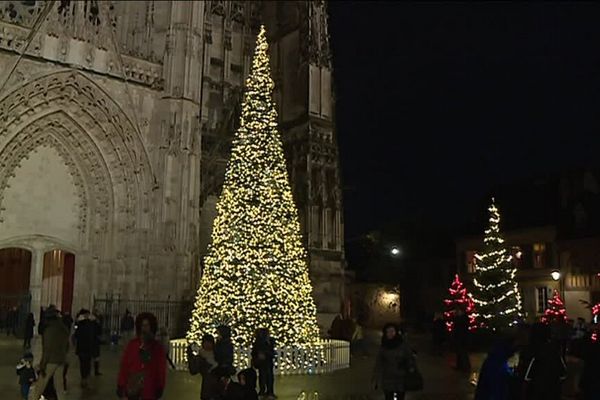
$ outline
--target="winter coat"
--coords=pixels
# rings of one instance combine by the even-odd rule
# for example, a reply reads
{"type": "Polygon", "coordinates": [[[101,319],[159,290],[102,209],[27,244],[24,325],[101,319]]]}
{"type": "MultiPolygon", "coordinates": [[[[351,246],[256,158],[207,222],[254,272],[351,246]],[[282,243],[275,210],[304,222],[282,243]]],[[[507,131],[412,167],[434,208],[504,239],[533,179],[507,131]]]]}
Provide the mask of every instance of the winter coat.
{"type": "Polygon", "coordinates": [[[526,398],[529,400],[561,400],[561,395],[562,383],[566,378],[566,366],[561,354],[559,347],[553,343],[547,343],[532,351],[532,357],[526,361],[526,368],[524,377],[526,388],[526,398]]]}
{"type": "Polygon", "coordinates": [[[408,370],[415,367],[415,360],[412,351],[409,347],[401,338],[383,343],[377,356],[374,372],[374,379],[382,390],[386,392],[404,392],[405,377],[408,370]]]}
{"type": "Polygon", "coordinates": [[[200,396],[201,400],[209,400],[216,399],[219,394],[217,384],[217,379],[211,372],[217,365],[215,360],[213,351],[207,351],[201,348],[197,353],[194,353],[191,348],[188,348],[187,356],[191,374],[194,375],[200,373],[202,377],[201,393],[200,396]]]}
{"type": "Polygon", "coordinates": [[[253,344],[251,353],[253,365],[257,368],[269,367],[273,366],[275,354],[275,344],[273,339],[269,337],[264,337],[260,338],[257,338],[253,344]]]}
{"type": "Polygon", "coordinates": [[[22,360],[16,367],[16,372],[19,377],[19,385],[32,384],[36,379],[36,374],[34,369],[31,363],[22,360]]]}
{"type": "Polygon", "coordinates": [[[220,395],[217,399],[224,400],[244,400],[246,399],[245,395],[245,391],[243,387],[238,383],[231,381],[226,388],[220,391],[220,395]]]}
{"type": "Polygon", "coordinates": [[[93,343],[92,354],[93,358],[98,358],[100,355],[100,350],[102,331],[102,327],[101,322],[96,319],[92,319],[95,335],[95,339],[93,343]]]}
{"type": "Polygon", "coordinates": [[[258,400],[259,398],[256,390],[257,382],[257,375],[256,371],[252,368],[247,369],[243,370],[237,376],[243,375],[245,379],[245,385],[242,386],[244,394],[243,400],[258,400]]]}
{"type": "Polygon", "coordinates": [[[580,387],[583,393],[583,400],[588,400],[597,399],[600,392],[600,342],[592,342],[591,340],[587,340],[585,344],[584,361],[584,366],[582,376],[581,375],[580,387]]]}
{"type": "Polygon", "coordinates": [[[494,347],[487,357],[482,366],[476,390],[475,400],[510,400],[512,372],[507,361],[512,353],[511,349],[506,345],[502,344],[494,347]]]}
{"type": "Polygon", "coordinates": [[[63,322],[70,331],[73,325],[73,319],[70,314],[65,314],[62,318],[63,322]]]}
{"type": "Polygon", "coordinates": [[[158,342],[154,340],[144,344],[140,338],[135,338],[129,342],[124,351],[118,376],[118,382],[117,393],[123,398],[127,392],[128,382],[137,375],[141,376],[143,380],[143,388],[140,400],[154,400],[158,399],[162,396],[166,382],[166,357],[162,345],[158,342]],[[149,359],[145,361],[142,358],[142,347],[148,352],[149,359]]]}
{"type": "Polygon", "coordinates": [[[456,345],[463,347],[468,343],[469,333],[469,320],[468,315],[465,314],[461,315],[457,315],[454,319],[453,332],[456,345]]]}
{"type": "Polygon", "coordinates": [[[47,320],[42,339],[42,356],[40,364],[41,369],[45,369],[47,364],[57,364],[61,365],[65,363],[67,354],[69,347],[69,337],[70,333],[60,318],[53,318],[47,320]]]}
{"type": "Polygon", "coordinates": [[[33,316],[28,316],[25,322],[24,333],[24,337],[25,339],[29,339],[33,338],[34,334],[34,330],[35,322],[33,316]]]}
{"type": "Polygon", "coordinates": [[[217,328],[221,337],[216,343],[214,349],[215,359],[219,366],[223,366],[232,367],[234,359],[234,351],[233,344],[231,340],[231,332],[229,328],[224,326],[217,328]]]}
{"type": "Polygon", "coordinates": [[[80,318],[75,325],[75,331],[73,336],[76,347],[76,355],[84,357],[93,357],[97,340],[96,335],[96,327],[93,321],[87,318],[80,318]]]}
{"type": "Polygon", "coordinates": [[[122,317],[120,324],[120,331],[123,332],[131,332],[134,330],[135,324],[133,317],[129,314],[126,315],[122,317]]]}

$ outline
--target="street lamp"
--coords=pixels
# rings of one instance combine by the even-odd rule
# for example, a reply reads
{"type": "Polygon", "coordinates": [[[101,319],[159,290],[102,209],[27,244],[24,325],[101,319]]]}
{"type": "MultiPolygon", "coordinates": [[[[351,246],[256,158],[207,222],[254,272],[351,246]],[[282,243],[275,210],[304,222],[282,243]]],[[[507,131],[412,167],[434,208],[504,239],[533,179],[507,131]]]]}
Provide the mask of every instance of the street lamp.
{"type": "Polygon", "coordinates": [[[394,257],[398,257],[401,253],[401,251],[399,247],[395,246],[393,246],[390,251],[390,254],[394,257]]]}
{"type": "Polygon", "coordinates": [[[551,272],[551,276],[554,281],[559,281],[561,276],[560,272],[557,270],[555,270],[551,272]]]}

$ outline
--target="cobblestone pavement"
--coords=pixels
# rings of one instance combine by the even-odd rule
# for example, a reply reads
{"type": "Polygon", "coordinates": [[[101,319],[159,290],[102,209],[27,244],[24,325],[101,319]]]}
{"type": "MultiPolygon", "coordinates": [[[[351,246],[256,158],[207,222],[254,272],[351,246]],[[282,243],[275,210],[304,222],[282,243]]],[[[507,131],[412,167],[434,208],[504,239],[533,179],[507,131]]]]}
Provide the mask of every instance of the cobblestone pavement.
{"type": "MultiPolygon", "coordinates": [[[[296,400],[302,392],[312,395],[306,399],[314,399],[314,392],[318,393],[318,400],[367,399],[377,400],[383,397],[371,387],[371,374],[374,361],[373,353],[375,349],[369,349],[366,356],[353,357],[351,368],[331,374],[318,376],[295,376],[277,377],[276,390],[280,400],[296,400]]],[[[468,382],[470,376],[455,371],[451,368],[449,358],[431,356],[417,344],[419,355],[419,365],[425,378],[426,389],[421,393],[408,394],[407,400],[471,400],[473,388],[468,382]]],[[[95,400],[115,399],[115,385],[119,359],[121,349],[105,346],[102,350],[102,376],[94,378],[92,388],[84,392],[79,388],[78,363],[74,354],[69,354],[70,366],[68,374],[68,399],[95,400]]],[[[3,334],[0,338],[0,391],[2,399],[18,399],[18,387],[14,368],[22,353],[19,342],[14,339],[7,339],[3,334]]],[[[167,386],[164,399],[169,400],[199,400],[200,379],[183,372],[169,371],[167,386]]],[[[34,346],[34,355],[39,362],[39,341],[34,346]]]]}

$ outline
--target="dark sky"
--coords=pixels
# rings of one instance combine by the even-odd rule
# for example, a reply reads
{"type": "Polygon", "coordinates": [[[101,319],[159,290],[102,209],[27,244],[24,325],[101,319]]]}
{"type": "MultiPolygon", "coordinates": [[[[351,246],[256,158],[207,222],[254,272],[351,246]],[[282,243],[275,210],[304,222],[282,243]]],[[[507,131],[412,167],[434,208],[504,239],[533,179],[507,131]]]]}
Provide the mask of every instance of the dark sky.
{"type": "Polygon", "coordinates": [[[330,23],[337,101],[337,126],[345,193],[345,220],[348,239],[384,225],[411,220],[433,223],[444,229],[456,229],[474,214],[493,185],[581,166],[598,166],[600,160],[600,3],[464,3],[351,2],[331,1],[330,6],[330,23]]]}

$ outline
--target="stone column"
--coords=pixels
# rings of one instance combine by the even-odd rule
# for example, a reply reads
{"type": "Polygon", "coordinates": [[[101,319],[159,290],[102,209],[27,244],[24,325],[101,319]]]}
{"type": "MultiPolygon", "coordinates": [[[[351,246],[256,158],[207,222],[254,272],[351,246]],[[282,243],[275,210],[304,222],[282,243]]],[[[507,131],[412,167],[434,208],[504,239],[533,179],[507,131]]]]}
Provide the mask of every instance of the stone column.
{"type": "Polygon", "coordinates": [[[42,289],[43,270],[44,258],[44,250],[35,247],[32,252],[32,266],[30,278],[31,307],[31,311],[34,315],[34,316],[37,325],[40,321],[41,293],[42,289]]]}

